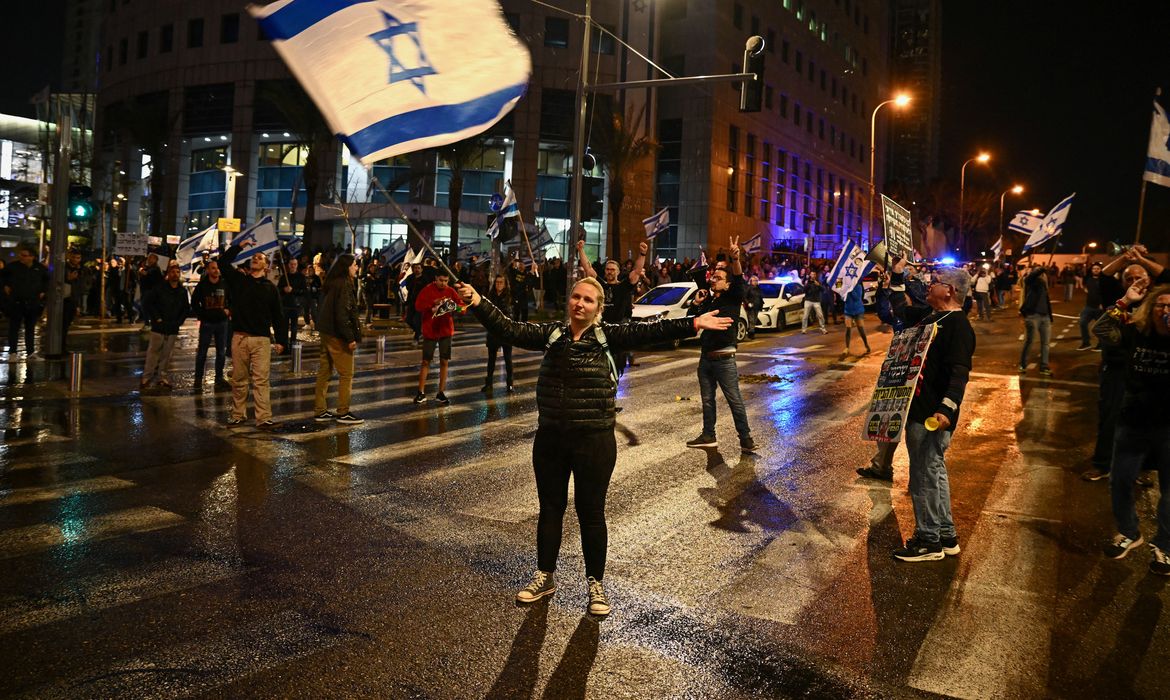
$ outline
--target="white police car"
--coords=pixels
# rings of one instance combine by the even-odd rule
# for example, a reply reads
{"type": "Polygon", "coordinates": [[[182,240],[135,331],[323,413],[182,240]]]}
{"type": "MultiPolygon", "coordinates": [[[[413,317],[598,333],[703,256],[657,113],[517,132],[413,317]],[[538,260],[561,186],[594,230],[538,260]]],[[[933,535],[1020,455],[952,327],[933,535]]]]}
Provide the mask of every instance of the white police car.
{"type": "MultiPolygon", "coordinates": [[[[648,291],[634,303],[632,315],[634,320],[654,320],[662,318],[673,319],[686,317],[688,309],[694,301],[698,288],[694,282],[687,281],[662,284],[648,291]]],[[[746,310],[741,307],[740,316],[736,324],[736,333],[737,341],[741,342],[746,338],[748,318],[746,310]]],[[[676,341],[672,344],[676,347],[680,344],[676,341]]]]}

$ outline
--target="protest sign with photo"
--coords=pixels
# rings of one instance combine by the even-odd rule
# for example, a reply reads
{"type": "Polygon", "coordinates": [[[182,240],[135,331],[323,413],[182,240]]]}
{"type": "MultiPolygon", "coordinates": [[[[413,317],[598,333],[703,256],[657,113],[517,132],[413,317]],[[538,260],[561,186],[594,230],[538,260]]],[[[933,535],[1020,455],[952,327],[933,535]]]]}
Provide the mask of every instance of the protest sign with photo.
{"type": "Polygon", "coordinates": [[[927,352],[937,330],[936,323],[904,329],[895,333],[880,372],[877,384],[871,399],[862,433],[863,440],[883,442],[898,442],[904,429],[907,415],[927,352]]]}

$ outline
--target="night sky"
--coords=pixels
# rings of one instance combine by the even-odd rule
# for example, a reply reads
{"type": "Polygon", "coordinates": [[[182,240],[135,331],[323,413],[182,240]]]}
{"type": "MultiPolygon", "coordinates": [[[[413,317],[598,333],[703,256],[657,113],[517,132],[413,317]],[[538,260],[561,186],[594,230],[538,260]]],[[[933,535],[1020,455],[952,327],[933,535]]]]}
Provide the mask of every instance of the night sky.
{"type": "MultiPolygon", "coordinates": [[[[1008,2],[1003,0],[947,0],[944,4],[943,103],[941,177],[958,180],[961,163],[983,147],[995,155],[991,168],[968,166],[968,185],[1002,191],[1018,180],[1029,189],[1022,198],[1008,197],[1008,210],[1036,207],[1045,211],[1069,193],[1078,192],[1066,229],[1064,250],[1078,249],[1084,241],[1132,240],[1137,214],[1141,172],[1145,157],[1154,89],[1160,86],[1170,92],[1170,1],[1139,0],[1111,3],[1008,2]]],[[[0,96],[0,112],[31,116],[30,96],[58,77],[64,0],[7,3],[0,38],[6,72],[0,96]]],[[[1170,245],[1170,188],[1148,186],[1143,239],[1164,250],[1170,245]]]]}

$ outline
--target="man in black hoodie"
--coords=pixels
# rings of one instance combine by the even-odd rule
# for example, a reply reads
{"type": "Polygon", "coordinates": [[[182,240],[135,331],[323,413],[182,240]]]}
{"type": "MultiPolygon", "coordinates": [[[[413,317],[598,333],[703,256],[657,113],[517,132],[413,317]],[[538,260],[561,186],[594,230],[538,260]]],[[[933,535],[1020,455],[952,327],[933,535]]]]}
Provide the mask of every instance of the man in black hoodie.
{"type": "Polygon", "coordinates": [[[145,366],[140,385],[144,390],[157,378],[160,386],[170,388],[171,384],[165,374],[169,367],[174,347],[181,326],[189,314],[190,306],[186,289],[181,285],[179,265],[172,263],[168,268],[163,283],[155,286],[143,297],[143,310],[151,330],[145,366]]]}
{"type": "Polygon", "coordinates": [[[232,407],[228,427],[242,426],[246,418],[246,402],[250,385],[252,389],[257,426],[266,429],[274,427],[269,398],[270,389],[269,382],[271,355],[273,348],[279,355],[288,343],[286,321],[277,289],[266,277],[269,262],[267,254],[259,252],[252,255],[247,265],[238,269],[230,267],[244,246],[234,245],[221,256],[220,262],[226,272],[229,294],[229,311],[232,324],[232,407]],[[275,349],[272,341],[275,332],[275,349]]]}
{"type": "Polygon", "coordinates": [[[35,326],[43,311],[49,284],[49,274],[45,267],[36,259],[32,249],[25,246],[19,250],[17,260],[3,269],[3,284],[4,298],[8,301],[5,310],[9,323],[8,345],[11,353],[17,353],[20,330],[24,326],[26,351],[29,356],[34,356],[34,336],[35,326]]]}
{"type": "Polygon", "coordinates": [[[215,345],[215,385],[216,389],[231,387],[224,376],[228,327],[229,290],[217,260],[209,260],[205,265],[205,272],[193,291],[191,301],[195,315],[199,322],[199,334],[195,364],[194,386],[196,391],[202,391],[205,366],[209,348],[213,340],[215,345]]]}

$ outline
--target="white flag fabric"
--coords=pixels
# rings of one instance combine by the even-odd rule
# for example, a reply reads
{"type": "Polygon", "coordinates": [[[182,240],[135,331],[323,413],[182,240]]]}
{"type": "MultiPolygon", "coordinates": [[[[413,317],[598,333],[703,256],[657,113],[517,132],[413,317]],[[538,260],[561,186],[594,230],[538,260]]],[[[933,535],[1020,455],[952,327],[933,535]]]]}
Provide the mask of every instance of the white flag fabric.
{"type": "Polygon", "coordinates": [[[663,208],[663,209],[649,217],[642,220],[647,239],[653,239],[660,233],[667,231],[669,228],[669,208],[663,208]]]}
{"type": "Polygon", "coordinates": [[[528,52],[507,26],[498,3],[491,0],[279,0],[271,4],[247,8],[335,133],[365,165],[393,156],[449,144],[483,132],[508,113],[525,92],[532,68],[528,52]]]}
{"type": "Polygon", "coordinates": [[[1043,219],[1029,237],[1021,249],[1025,252],[1035,247],[1040,246],[1059,235],[1068,216],[1075,193],[1073,193],[1056,205],[1043,219]]]}
{"type": "Polygon", "coordinates": [[[872,268],[874,264],[866,259],[866,252],[851,240],[847,240],[841,254],[831,270],[828,280],[829,287],[843,299],[860,281],[872,268]]]}
{"type": "Polygon", "coordinates": [[[538,249],[542,251],[545,247],[556,244],[547,228],[542,224],[537,234],[530,239],[530,246],[535,251],[538,249]]]}
{"type": "Polygon", "coordinates": [[[406,244],[402,238],[397,238],[391,243],[386,252],[387,260],[387,264],[392,264],[400,262],[404,259],[407,253],[407,248],[406,244]]]}
{"type": "Polygon", "coordinates": [[[1027,210],[1021,210],[1014,215],[1008,226],[1009,230],[1030,235],[1038,228],[1044,217],[1027,210]]]}
{"type": "Polygon", "coordinates": [[[195,261],[197,256],[203,251],[216,251],[219,246],[219,233],[217,225],[213,224],[206,229],[181,241],[176,251],[176,260],[180,267],[182,280],[191,280],[203,272],[196,269],[195,261]]]}
{"type": "Polygon", "coordinates": [[[760,252],[762,244],[762,234],[757,233],[756,235],[742,244],[742,247],[745,252],[749,254],[754,254],[760,252]]]}
{"type": "Polygon", "coordinates": [[[990,249],[993,254],[993,260],[997,260],[1001,257],[1003,246],[1003,239],[1001,235],[993,244],[990,249]]]}
{"type": "Polygon", "coordinates": [[[1155,99],[1153,104],[1154,109],[1150,131],[1148,152],[1143,179],[1159,185],[1170,187],[1170,123],[1164,110],[1155,99]]]}
{"type": "Polygon", "coordinates": [[[246,241],[252,241],[253,245],[242,254],[232,263],[236,267],[249,263],[250,257],[258,252],[263,252],[271,259],[278,250],[280,245],[275,229],[271,215],[267,215],[232,239],[232,246],[241,245],[246,241]]]}

